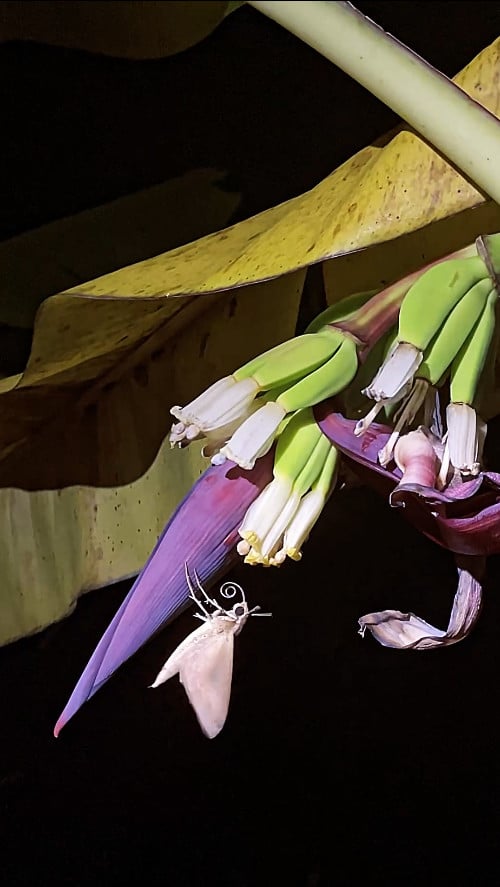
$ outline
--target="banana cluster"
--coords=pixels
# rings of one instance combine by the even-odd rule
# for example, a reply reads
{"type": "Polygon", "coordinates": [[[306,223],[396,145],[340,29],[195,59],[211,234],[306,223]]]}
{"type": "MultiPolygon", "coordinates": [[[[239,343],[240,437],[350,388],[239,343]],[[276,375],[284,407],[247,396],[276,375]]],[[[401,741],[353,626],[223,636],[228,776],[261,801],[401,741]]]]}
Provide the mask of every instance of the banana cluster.
{"type": "Polygon", "coordinates": [[[376,402],[368,415],[358,423],[356,433],[362,434],[380,409],[402,402],[391,439],[379,456],[383,465],[392,459],[395,444],[402,429],[412,423],[423,404],[431,414],[435,406],[435,392],[446,384],[449,388],[450,401],[446,411],[447,430],[446,435],[447,458],[454,469],[467,474],[478,473],[485,427],[477,411],[485,367],[495,359],[496,343],[496,315],[498,295],[497,271],[500,267],[500,234],[477,238],[475,255],[443,261],[429,268],[409,289],[401,304],[397,332],[380,369],[363,393],[376,402]]]}
{"type": "MultiPolygon", "coordinates": [[[[358,341],[348,333],[331,325],[331,316],[341,313],[338,305],[334,312],[329,309],[319,328],[287,341],[264,353],[242,366],[231,375],[220,380],[185,407],[175,406],[170,411],[178,421],[171,426],[170,445],[184,447],[192,441],[203,438],[206,442],[203,452],[216,463],[229,459],[245,469],[253,468],[255,461],[270,449],[285,417],[298,411],[313,406],[345,389],[352,381],[358,369],[358,341]]],[[[352,300],[346,300],[348,313],[354,310],[352,300]]]]}
{"type": "Polygon", "coordinates": [[[238,530],[241,540],[237,547],[246,563],[279,566],[287,556],[294,560],[300,560],[302,554],[301,549],[320,515],[335,484],[338,464],[338,452],[318,426],[310,407],[298,411],[284,421],[277,440],[272,480],[248,509],[238,530]]]}

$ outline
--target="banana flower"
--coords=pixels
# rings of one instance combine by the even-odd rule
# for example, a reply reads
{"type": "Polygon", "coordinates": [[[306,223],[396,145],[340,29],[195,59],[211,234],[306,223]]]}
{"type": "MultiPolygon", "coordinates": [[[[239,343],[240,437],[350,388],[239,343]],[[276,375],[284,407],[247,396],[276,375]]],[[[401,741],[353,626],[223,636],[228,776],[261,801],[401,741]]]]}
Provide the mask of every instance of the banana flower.
{"type": "Polygon", "coordinates": [[[378,452],[387,442],[392,432],[391,427],[373,423],[366,433],[360,437],[354,434],[355,421],[346,418],[336,410],[330,402],[318,406],[314,411],[322,430],[355,469],[357,475],[365,482],[390,499],[390,505],[401,508],[402,515],[433,541],[456,554],[481,557],[500,553],[500,473],[481,471],[476,477],[458,482],[456,476],[444,490],[423,484],[401,483],[402,471],[395,464],[393,468],[381,466],[378,460],[378,452]]]}
{"type": "Polygon", "coordinates": [[[302,335],[284,342],[220,380],[184,407],[174,406],[170,443],[181,448],[196,440],[205,439],[204,453],[213,461],[168,522],[152,554],[96,648],[55,727],[55,734],[119,667],[189,602],[184,567],[186,560],[208,588],[242,555],[247,563],[279,566],[288,557],[299,561],[301,550],[337,481],[339,453],[348,458],[365,481],[378,487],[419,530],[460,558],[458,590],[447,631],[436,629],[418,617],[389,609],[360,619],[361,632],[368,628],[382,644],[402,649],[424,649],[454,643],[467,635],[477,618],[481,601],[481,579],[486,555],[500,552],[500,474],[480,471],[480,449],[485,436],[469,395],[491,358],[495,332],[494,313],[498,297],[497,270],[500,266],[500,235],[489,235],[374,294],[356,294],[323,312],[302,335]],[[336,412],[332,397],[347,393],[355,379],[360,382],[391,332],[399,315],[398,338],[364,391],[376,404],[362,422],[351,421],[336,412]],[[424,427],[407,433],[424,402],[432,407],[436,389],[451,365],[451,401],[448,411],[448,441],[424,427]],[[420,311],[420,293],[429,291],[429,279],[447,293],[451,285],[454,302],[447,314],[441,307],[420,311]],[[378,412],[403,400],[402,418],[393,429],[374,423],[378,412]]]}
{"type": "Polygon", "coordinates": [[[392,507],[400,508],[403,516],[430,539],[455,554],[459,576],[457,591],[447,631],[440,631],[413,614],[390,610],[369,614],[359,619],[361,634],[368,628],[377,640],[384,645],[400,649],[427,649],[456,643],[470,632],[479,614],[486,556],[500,553],[500,474],[483,470],[472,478],[463,480],[455,472],[447,486],[440,490],[433,484],[437,475],[439,454],[443,452],[442,444],[428,431],[418,430],[419,440],[399,441],[399,445],[411,443],[409,448],[414,449],[414,459],[401,459],[401,449],[396,449],[394,467],[380,465],[379,453],[388,443],[393,429],[375,423],[361,436],[355,434],[356,422],[340,415],[332,401],[316,406],[315,413],[319,426],[354,469],[359,478],[388,498],[392,507]],[[430,446],[423,445],[423,436],[430,446]]]}
{"type": "Polygon", "coordinates": [[[252,471],[245,471],[230,463],[208,468],[187,495],[169,520],[148,560],[95,649],[54,729],[55,736],[85,702],[112,676],[114,672],[159,630],[188,604],[189,592],[185,579],[185,561],[190,563],[207,589],[237,561],[238,528],[248,507],[272,478],[273,452],[266,456],[259,460],[252,471]]]}

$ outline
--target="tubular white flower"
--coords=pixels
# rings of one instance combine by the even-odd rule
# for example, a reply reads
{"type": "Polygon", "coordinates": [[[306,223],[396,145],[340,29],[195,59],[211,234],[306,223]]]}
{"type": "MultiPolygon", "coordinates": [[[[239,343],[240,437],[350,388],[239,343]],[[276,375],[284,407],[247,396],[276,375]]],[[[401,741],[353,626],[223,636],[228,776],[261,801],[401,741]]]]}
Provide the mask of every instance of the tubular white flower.
{"type": "Polygon", "coordinates": [[[417,379],[411,389],[411,392],[405,403],[402,405],[396,417],[396,423],[393,431],[386,445],[378,452],[378,458],[381,465],[385,468],[393,459],[394,449],[402,431],[408,427],[415,419],[418,412],[424,403],[428,395],[430,389],[428,381],[417,379]]]}
{"type": "Polygon", "coordinates": [[[264,539],[260,549],[260,553],[263,559],[272,562],[274,552],[275,554],[282,540],[287,527],[297,511],[301,501],[300,495],[293,489],[284,507],[279,514],[264,539]]]}
{"type": "Polygon", "coordinates": [[[302,558],[302,546],[307,540],[311,531],[322,512],[326,501],[326,497],[322,490],[314,489],[309,492],[303,497],[295,514],[285,532],[282,549],[275,554],[275,559],[278,563],[283,561],[286,555],[297,562],[302,558]]]}
{"type": "Polygon", "coordinates": [[[185,407],[173,406],[170,411],[172,415],[184,424],[195,423],[200,417],[203,411],[208,407],[213,409],[219,398],[224,396],[226,392],[231,390],[235,384],[235,381],[231,375],[218,380],[185,407]]]}
{"type": "Polygon", "coordinates": [[[459,471],[465,474],[476,475],[480,472],[480,461],[486,433],[486,425],[470,405],[463,403],[452,403],[448,405],[446,410],[447,434],[447,443],[451,465],[459,471]]]}
{"type": "Polygon", "coordinates": [[[248,407],[245,416],[237,418],[225,425],[219,427],[213,430],[207,430],[202,434],[206,442],[202,448],[202,455],[211,459],[213,464],[220,464],[226,460],[226,457],[220,453],[221,448],[226,444],[242,423],[251,415],[260,408],[264,401],[261,396],[252,401],[248,407]]]}
{"type": "Polygon", "coordinates": [[[412,386],[412,381],[410,380],[407,384],[400,389],[396,396],[389,398],[378,400],[364,417],[358,421],[353,432],[357,436],[361,436],[370,426],[375,420],[381,410],[388,406],[391,406],[403,399],[410,393],[412,386]]]}
{"type": "Polygon", "coordinates": [[[412,379],[421,363],[423,358],[423,353],[414,346],[404,342],[398,342],[391,350],[371,383],[363,392],[368,397],[376,401],[393,399],[403,395],[403,390],[412,379]]]}
{"type": "Polygon", "coordinates": [[[256,460],[268,452],[273,443],[281,422],[286,414],[285,408],[271,400],[255,412],[241,424],[225,446],[221,448],[221,453],[228,459],[234,462],[244,469],[253,469],[256,460]]]}
{"type": "MultiPolygon", "coordinates": [[[[292,482],[280,477],[274,479],[267,485],[254,502],[250,506],[245,515],[238,531],[240,536],[252,547],[260,547],[271,528],[285,507],[292,490],[292,482]]],[[[243,545],[240,552],[243,553],[243,545]]],[[[245,556],[248,551],[244,550],[245,556]]]]}
{"type": "MultiPolygon", "coordinates": [[[[273,480],[250,507],[239,530],[242,539],[237,548],[239,554],[244,557],[245,563],[253,565],[280,566],[288,556],[295,560],[301,559],[300,547],[307,538],[334,486],[339,458],[338,452],[318,429],[319,436],[312,450],[307,449],[303,466],[294,474],[281,474],[273,480]]],[[[295,460],[285,460],[286,465],[280,464],[281,472],[293,465],[295,473],[298,467],[295,460]]],[[[300,440],[303,446],[304,441],[301,435],[300,440]]]]}
{"type": "Polygon", "coordinates": [[[215,383],[197,398],[185,407],[175,406],[171,409],[171,414],[179,421],[171,426],[170,441],[172,446],[178,445],[182,446],[200,437],[209,436],[212,431],[219,440],[228,439],[236,428],[246,419],[252,409],[254,401],[259,392],[259,385],[251,378],[236,381],[232,376],[227,376],[215,383]]]}

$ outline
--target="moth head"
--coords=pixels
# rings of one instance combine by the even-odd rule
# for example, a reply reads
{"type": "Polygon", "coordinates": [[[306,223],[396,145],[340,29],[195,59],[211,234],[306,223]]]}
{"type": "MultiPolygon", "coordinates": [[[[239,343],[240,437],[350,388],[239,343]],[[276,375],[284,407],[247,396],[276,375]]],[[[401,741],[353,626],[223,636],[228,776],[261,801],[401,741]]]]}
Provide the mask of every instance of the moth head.
{"type": "Polygon", "coordinates": [[[231,613],[238,619],[245,618],[249,613],[248,606],[245,600],[244,602],[237,604],[232,608],[231,613]]]}

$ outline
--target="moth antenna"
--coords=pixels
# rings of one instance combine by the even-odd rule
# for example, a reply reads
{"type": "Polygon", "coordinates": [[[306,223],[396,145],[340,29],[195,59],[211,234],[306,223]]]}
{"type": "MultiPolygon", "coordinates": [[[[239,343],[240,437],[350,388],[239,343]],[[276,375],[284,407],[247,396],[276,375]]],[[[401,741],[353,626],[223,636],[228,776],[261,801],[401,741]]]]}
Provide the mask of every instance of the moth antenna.
{"type": "Polygon", "coordinates": [[[242,603],[246,603],[246,597],[243,589],[238,583],[231,581],[225,581],[220,587],[220,593],[224,598],[228,600],[232,600],[235,596],[238,591],[242,599],[242,603]]]}

